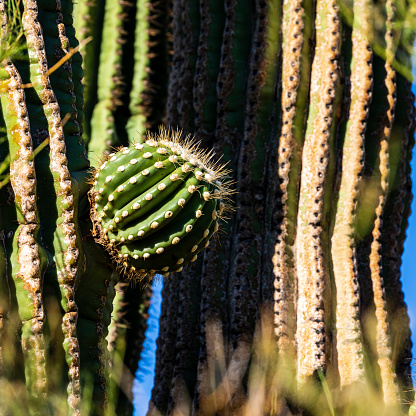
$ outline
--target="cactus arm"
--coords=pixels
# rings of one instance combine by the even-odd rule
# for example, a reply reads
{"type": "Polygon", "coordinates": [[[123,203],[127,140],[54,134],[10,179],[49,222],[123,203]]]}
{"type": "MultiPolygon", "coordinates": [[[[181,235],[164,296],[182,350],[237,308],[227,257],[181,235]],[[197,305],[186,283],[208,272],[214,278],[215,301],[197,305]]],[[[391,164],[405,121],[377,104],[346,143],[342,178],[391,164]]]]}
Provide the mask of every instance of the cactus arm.
{"type": "Polygon", "coordinates": [[[275,332],[278,339],[279,348],[283,356],[288,351],[294,324],[290,317],[294,307],[294,300],[290,288],[293,277],[293,266],[294,256],[291,248],[294,244],[295,228],[298,203],[298,191],[300,176],[300,158],[304,132],[304,120],[309,90],[310,64],[310,47],[309,41],[312,35],[312,19],[306,18],[311,12],[312,6],[311,2],[295,1],[285,1],[283,5],[282,42],[282,73],[286,75],[282,77],[281,109],[282,113],[282,128],[279,140],[278,173],[281,178],[276,203],[280,206],[274,211],[282,214],[274,214],[272,225],[276,233],[274,237],[275,245],[272,259],[274,279],[274,300],[275,332]]]}
{"type": "Polygon", "coordinates": [[[200,10],[201,21],[200,26],[200,33],[198,47],[193,91],[195,116],[195,128],[196,134],[201,140],[205,140],[206,136],[214,132],[216,125],[216,105],[217,99],[216,88],[221,56],[221,42],[225,21],[225,15],[222,1],[214,0],[201,1],[200,10]]]}
{"type": "Polygon", "coordinates": [[[134,273],[138,272],[139,279],[158,271],[165,275],[168,271],[182,269],[183,260],[195,261],[199,252],[205,247],[206,239],[218,230],[217,217],[221,217],[222,204],[219,199],[226,201],[229,191],[222,168],[211,162],[212,153],[199,153],[198,148],[189,138],[181,142],[179,132],[169,137],[163,128],[158,136],[148,138],[145,144],[137,144],[128,149],[123,148],[107,160],[95,174],[94,186],[90,194],[93,205],[91,214],[95,224],[96,233],[99,242],[109,249],[115,260],[134,273]],[[131,159],[131,155],[139,150],[143,151],[141,155],[131,159]],[[149,168],[143,169],[144,164],[149,168]]]}
{"type": "Polygon", "coordinates": [[[338,9],[335,1],[318,1],[316,16],[316,53],[312,67],[310,104],[302,158],[302,166],[296,243],[298,282],[298,299],[296,340],[298,340],[298,380],[303,381],[313,374],[318,368],[325,368],[326,362],[325,348],[326,344],[324,316],[324,293],[327,277],[322,244],[324,230],[322,224],[323,218],[324,190],[330,186],[325,182],[330,157],[331,137],[334,133],[334,104],[338,78],[337,68],[340,37],[340,26],[338,9]]]}
{"type": "MultiPolygon", "coordinates": [[[[10,61],[6,61],[2,63],[9,76],[8,89],[0,94],[1,104],[6,127],[8,132],[9,150],[11,159],[10,172],[10,178],[15,197],[15,204],[17,212],[18,225],[13,238],[13,252],[11,256],[13,277],[16,290],[19,313],[22,324],[22,347],[24,352],[26,384],[30,395],[35,398],[40,409],[46,413],[47,384],[46,357],[46,343],[44,337],[44,310],[42,300],[42,278],[47,264],[46,255],[38,243],[39,221],[36,200],[36,178],[33,157],[33,147],[31,138],[27,111],[21,78],[14,65],[10,61]]],[[[0,2],[1,13],[4,14],[4,3],[0,2]]]]}
{"type": "Polygon", "coordinates": [[[355,208],[364,154],[364,140],[369,103],[371,99],[372,85],[372,53],[366,36],[369,32],[368,23],[369,17],[362,11],[369,10],[369,5],[364,2],[357,2],[354,6],[354,22],[352,34],[353,47],[352,52],[350,117],[347,123],[342,156],[342,166],[348,166],[350,170],[343,172],[341,177],[335,222],[332,239],[332,257],[337,260],[333,263],[335,284],[338,292],[346,295],[337,299],[336,315],[337,325],[337,350],[339,358],[339,366],[341,387],[364,378],[363,353],[360,343],[361,335],[359,315],[359,295],[355,243],[352,230],[355,220],[355,208]]]}
{"type": "MultiPolygon", "coordinates": [[[[23,25],[29,51],[31,80],[35,91],[42,103],[50,136],[49,142],[50,150],[50,167],[54,180],[53,185],[56,193],[58,218],[54,235],[54,245],[57,276],[62,296],[61,304],[64,311],[62,327],[64,335],[64,347],[66,352],[69,369],[68,402],[72,412],[78,415],[80,403],[79,368],[79,346],[76,331],[77,307],[75,301],[74,287],[79,257],[79,242],[77,236],[76,210],[77,198],[77,193],[73,191],[73,186],[68,168],[68,161],[65,151],[65,139],[61,121],[59,106],[49,78],[46,74],[48,67],[44,42],[41,25],[38,19],[38,4],[32,0],[25,0],[24,4],[25,10],[23,17],[23,25]]],[[[50,4],[40,3],[47,10],[60,13],[59,3],[50,4]]]]}
{"type": "Polygon", "coordinates": [[[114,114],[115,109],[118,105],[117,100],[118,89],[120,88],[120,73],[122,54],[122,41],[121,35],[123,24],[124,15],[123,2],[120,0],[110,0],[105,2],[105,11],[103,27],[99,69],[98,70],[98,102],[94,108],[91,121],[91,138],[89,144],[89,152],[91,156],[100,155],[110,146],[114,146],[119,144],[115,125],[114,114]],[[111,138],[109,144],[103,140],[107,137],[111,138]]]}
{"type": "MultiPolygon", "coordinates": [[[[90,37],[93,37],[84,47],[82,52],[83,58],[82,66],[84,70],[84,78],[83,82],[84,86],[85,111],[84,130],[83,139],[88,145],[91,135],[91,120],[93,109],[98,100],[97,95],[97,77],[99,65],[99,60],[101,40],[101,32],[104,13],[105,1],[95,0],[87,0],[74,3],[74,26],[77,32],[77,39],[81,42],[90,37]]],[[[71,45],[76,45],[71,41],[71,45]]]]}

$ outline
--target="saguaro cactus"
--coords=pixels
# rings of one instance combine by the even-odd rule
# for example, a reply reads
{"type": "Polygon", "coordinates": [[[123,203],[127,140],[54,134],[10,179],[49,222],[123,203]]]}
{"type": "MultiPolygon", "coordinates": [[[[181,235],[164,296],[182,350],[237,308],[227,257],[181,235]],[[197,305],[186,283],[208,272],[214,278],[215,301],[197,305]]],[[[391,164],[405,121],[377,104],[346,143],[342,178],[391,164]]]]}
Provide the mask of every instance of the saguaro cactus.
{"type": "MultiPolygon", "coordinates": [[[[132,345],[140,344],[145,326],[136,331],[121,331],[122,315],[135,320],[146,303],[140,287],[115,295],[120,270],[101,246],[105,245],[127,270],[144,275],[177,270],[197,253],[214,231],[220,207],[214,192],[227,193],[207,162],[193,163],[193,151],[163,136],[158,143],[135,135],[162,122],[167,94],[166,122],[201,139],[201,147],[223,155],[236,179],[235,212],[224,226],[225,233],[182,273],[171,273],[165,284],[155,383],[149,414],[184,412],[192,414],[251,414],[261,407],[264,414],[322,411],[322,395],[314,395],[317,377],[327,392],[336,392],[333,405],[341,411],[350,391],[368,393],[365,414],[381,410],[368,399],[372,393],[393,413],[408,399],[405,392],[410,386],[410,338],[407,314],[400,283],[400,262],[411,197],[409,164],[414,132],[414,100],[410,90],[410,53],[414,35],[406,1],[388,0],[382,4],[362,0],[352,1],[226,0],[127,2],[117,0],[78,2],[75,15],[81,39],[94,35],[85,55],[86,116],[84,123],[80,54],[68,54],[77,43],[72,25],[72,1],[46,0],[0,1],[2,54],[11,33],[20,33],[19,55],[3,53],[0,68],[1,131],[7,132],[0,146],[1,175],[7,162],[11,166],[0,187],[0,381],[26,385],[28,412],[56,413],[54,395],[65,395],[70,414],[132,411],[125,401],[132,381],[121,374],[123,394],[116,391],[117,373],[109,385],[108,342],[114,356],[134,372],[132,345]],[[81,137],[83,124],[90,152],[100,162],[91,192],[95,230],[89,218],[89,164],[81,137]],[[106,341],[115,296],[118,323],[106,341]],[[109,146],[125,146],[110,156],[109,146]],[[266,333],[270,343],[257,339],[266,333]],[[20,32],[11,23],[20,22],[20,32]]],[[[11,414],[14,405],[9,399],[3,407],[11,414]]]]}
{"type": "MultiPolygon", "coordinates": [[[[190,414],[213,414],[228,411],[242,414],[249,405],[246,377],[256,321],[273,314],[274,336],[281,365],[293,375],[300,391],[320,374],[326,374],[326,381],[345,394],[361,383],[369,383],[381,394],[387,407],[408,401],[406,393],[410,388],[410,339],[406,309],[401,290],[399,267],[410,200],[409,153],[413,144],[414,120],[413,98],[411,93],[409,48],[414,32],[406,22],[405,3],[388,1],[379,6],[367,1],[344,2],[260,1],[254,6],[241,1],[173,2],[173,29],[174,51],[166,115],[170,123],[197,133],[205,145],[221,151],[237,174],[236,211],[221,242],[205,253],[203,262],[166,282],[157,357],[156,379],[149,414],[172,414],[187,401],[190,414]],[[187,309],[200,317],[190,317],[187,309]],[[189,284],[200,279],[200,285],[189,284]]],[[[270,387],[293,398],[293,385],[283,381],[270,387]]],[[[264,398],[264,413],[270,412],[272,404],[264,398]]]]}
{"type": "MultiPolygon", "coordinates": [[[[26,385],[27,395],[22,396],[22,405],[28,413],[46,414],[69,413],[101,414],[114,410],[108,395],[109,357],[106,338],[111,319],[115,287],[120,277],[117,265],[93,238],[94,227],[89,217],[90,207],[87,193],[92,174],[82,138],[83,108],[81,59],[79,53],[71,49],[78,45],[72,25],[72,2],[26,0],[22,2],[0,2],[2,40],[17,48],[14,54],[2,42],[1,81],[0,95],[2,130],[6,139],[1,146],[2,170],[9,160],[10,186],[4,179],[1,189],[1,296],[0,381],[7,386],[26,385]],[[64,397],[64,409],[57,401],[56,396],[64,397]],[[81,403],[81,397],[91,398],[81,403]]],[[[176,270],[195,258],[218,228],[217,220],[226,206],[221,202],[229,193],[227,182],[223,181],[226,171],[219,165],[210,161],[213,154],[199,150],[190,140],[179,141],[180,133],[169,135],[163,129],[159,135],[112,155],[96,173],[96,189],[92,190],[94,218],[101,233],[101,243],[124,258],[127,251],[132,253],[128,273],[138,281],[158,271],[176,270]],[[130,240],[130,228],[135,230],[134,239],[140,239],[142,233],[146,234],[145,245],[130,240]],[[101,198],[108,193],[115,196],[100,208],[101,198]],[[134,199],[128,219],[124,213],[130,210],[129,199],[134,199]],[[109,189],[118,181],[117,189],[109,189]],[[179,251],[169,250],[169,244],[179,251]]],[[[13,412],[12,393],[8,390],[3,407],[7,413],[13,412]]],[[[129,308],[140,308],[141,299],[129,302],[129,308]]]]}
{"type": "MultiPolygon", "coordinates": [[[[54,396],[67,394],[68,412],[79,415],[81,406],[80,376],[80,357],[84,364],[93,345],[89,341],[97,341],[97,328],[101,326],[101,317],[94,298],[98,295],[95,287],[88,292],[89,300],[80,307],[76,298],[82,299],[82,292],[92,264],[97,264],[105,254],[98,248],[92,257],[88,244],[88,224],[83,248],[79,226],[80,201],[87,200],[89,162],[81,139],[83,111],[81,56],[75,53],[70,60],[64,59],[71,48],[78,45],[72,25],[72,2],[27,0],[23,2],[0,1],[2,40],[13,39],[20,33],[19,56],[6,55],[1,63],[1,103],[2,123],[7,141],[2,144],[2,160],[10,160],[10,185],[1,187],[2,259],[2,290],[1,299],[2,325],[1,350],[5,353],[1,370],[2,382],[13,382],[17,392],[20,381],[26,384],[28,396],[21,396],[20,404],[24,411],[44,414],[65,412],[65,408],[57,410],[53,407],[54,396]],[[90,321],[89,336],[83,338],[84,348],[80,348],[78,334],[84,334],[86,320],[90,321]]],[[[13,412],[13,393],[6,386],[2,406],[6,413],[13,412]]],[[[107,266],[105,271],[94,279],[106,282],[113,275],[107,266]]],[[[88,365],[83,365],[86,370],[81,373],[88,373],[88,365]]]]}

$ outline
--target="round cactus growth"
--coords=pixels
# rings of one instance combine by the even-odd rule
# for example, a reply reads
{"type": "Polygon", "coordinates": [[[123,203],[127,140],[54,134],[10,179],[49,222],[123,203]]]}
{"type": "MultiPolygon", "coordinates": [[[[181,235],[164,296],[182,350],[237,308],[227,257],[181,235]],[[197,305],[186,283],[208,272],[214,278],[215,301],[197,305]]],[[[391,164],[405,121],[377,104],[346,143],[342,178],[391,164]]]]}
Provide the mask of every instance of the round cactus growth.
{"type": "Polygon", "coordinates": [[[90,192],[95,235],[100,243],[104,245],[124,270],[139,279],[159,273],[165,275],[172,271],[181,271],[185,264],[195,261],[199,252],[208,246],[210,238],[220,229],[218,222],[230,208],[229,200],[231,192],[228,176],[229,172],[224,165],[213,162],[213,153],[202,150],[189,136],[182,140],[180,132],[170,132],[162,128],[157,135],[149,134],[129,147],[124,147],[111,154],[95,172],[93,186],[90,192]]]}

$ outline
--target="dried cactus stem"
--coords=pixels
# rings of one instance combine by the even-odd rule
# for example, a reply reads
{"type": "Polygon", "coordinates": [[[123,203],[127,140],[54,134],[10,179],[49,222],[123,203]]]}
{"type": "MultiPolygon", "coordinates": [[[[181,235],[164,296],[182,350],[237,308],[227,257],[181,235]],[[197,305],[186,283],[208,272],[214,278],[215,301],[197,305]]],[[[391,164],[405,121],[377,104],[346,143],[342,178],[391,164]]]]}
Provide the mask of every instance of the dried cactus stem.
{"type": "Polygon", "coordinates": [[[386,301],[382,271],[382,247],[381,234],[384,208],[386,202],[389,183],[389,140],[394,120],[394,114],[396,99],[395,70],[393,70],[392,65],[394,58],[394,48],[392,30],[392,26],[394,19],[395,9],[392,1],[388,1],[386,5],[387,17],[387,25],[385,37],[386,41],[386,50],[387,58],[385,64],[386,73],[385,84],[387,91],[387,100],[388,106],[385,119],[385,125],[382,131],[382,136],[380,142],[379,163],[379,167],[381,179],[381,193],[379,196],[379,202],[375,212],[376,216],[374,227],[372,232],[373,240],[371,244],[370,261],[371,278],[373,286],[375,312],[377,320],[376,329],[376,347],[385,403],[389,406],[396,406],[400,399],[399,390],[393,367],[392,356],[392,347],[389,337],[388,318],[387,314],[386,301]]]}

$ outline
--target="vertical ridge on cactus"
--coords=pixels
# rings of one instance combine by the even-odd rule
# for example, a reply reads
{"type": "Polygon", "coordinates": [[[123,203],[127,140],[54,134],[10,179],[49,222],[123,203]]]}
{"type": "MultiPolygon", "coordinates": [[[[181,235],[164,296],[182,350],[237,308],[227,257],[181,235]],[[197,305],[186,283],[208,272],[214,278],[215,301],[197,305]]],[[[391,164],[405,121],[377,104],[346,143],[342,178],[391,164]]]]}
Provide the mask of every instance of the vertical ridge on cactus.
{"type": "Polygon", "coordinates": [[[167,15],[168,1],[160,1],[146,2],[142,0],[137,0],[136,7],[135,36],[134,43],[135,47],[132,85],[129,103],[130,116],[126,124],[127,131],[130,143],[139,134],[144,134],[146,130],[155,131],[162,121],[166,96],[166,86],[168,74],[167,38],[168,26],[167,15]]]}
{"type": "Polygon", "coordinates": [[[72,19],[72,0],[0,0],[1,28],[0,103],[0,388],[21,393],[21,400],[6,399],[4,412],[12,414],[18,401],[28,414],[131,414],[131,384],[145,330],[142,314],[147,306],[142,285],[157,273],[166,274],[154,389],[149,414],[227,414],[278,413],[321,414],[327,411],[358,413],[354,395],[364,398],[363,414],[406,411],[406,401],[412,401],[410,372],[411,348],[409,322],[400,280],[400,264],[411,201],[410,156],[414,142],[415,112],[410,80],[410,52],[415,32],[412,10],[400,1],[270,0],[164,0],[158,1],[90,0],[76,4],[75,24],[81,39],[93,36],[84,53],[86,99],[84,119],[81,54],[70,50],[78,45],[72,19]],[[168,130],[153,131],[162,123],[194,133],[200,144],[168,130]],[[82,133],[92,156],[101,163],[90,175],[82,133]],[[212,239],[225,215],[224,236],[212,239]],[[228,210],[234,181],[236,211],[228,210]],[[133,140],[147,129],[152,132],[133,140]],[[113,309],[117,321],[111,327],[113,309]]]}
{"type": "MultiPolygon", "coordinates": [[[[44,324],[45,316],[42,299],[42,278],[47,262],[45,254],[38,243],[39,227],[39,218],[36,199],[36,176],[33,159],[33,147],[30,132],[24,91],[21,87],[22,83],[20,76],[12,62],[3,62],[3,69],[8,75],[6,92],[1,93],[1,100],[3,111],[3,115],[8,133],[9,150],[12,161],[10,167],[10,179],[15,197],[15,203],[17,212],[18,226],[15,232],[13,246],[17,249],[12,258],[16,264],[15,279],[16,290],[22,294],[17,299],[20,318],[22,322],[22,346],[27,364],[25,371],[26,382],[30,394],[39,401],[39,406],[44,409],[47,391],[47,375],[45,351],[46,343],[44,337],[44,324]]],[[[3,20],[5,16],[4,3],[0,2],[0,12],[3,20]]]]}
{"type": "MultiPolygon", "coordinates": [[[[79,411],[80,402],[79,371],[79,346],[76,331],[77,306],[75,302],[74,284],[79,260],[79,243],[75,221],[76,203],[68,167],[68,160],[65,154],[65,142],[60,113],[60,108],[47,75],[48,66],[41,28],[38,18],[38,8],[36,2],[29,0],[25,0],[24,5],[23,24],[28,48],[33,54],[30,59],[31,80],[35,90],[41,100],[50,132],[49,143],[51,154],[51,171],[54,178],[54,186],[58,202],[57,208],[58,212],[59,224],[55,234],[57,275],[62,295],[62,305],[64,310],[63,323],[63,332],[65,337],[64,346],[66,350],[69,369],[68,403],[76,415],[79,411]]],[[[59,13],[60,9],[58,3],[55,10],[59,13]]]]}
{"type": "Polygon", "coordinates": [[[101,41],[101,30],[103,22],[104,10],[105,2],[97,0],[88,0],[74,3],[74,25],[77,30],[76,36],[80,42],[90,39],[84,48],[82,65],[84,76],[83,80],[85,103],[84,109],[85,113],[84,130],[83,139],[88,144],[91,137],[91,120],[93,109],[97,101],[97,76],[99,65],[99,57],[101,41]]]}
{"type": "Polygon", "coordinates": [[[377,336],[376,345],[383,389],[384,400],[387,405],[393,405],[400,400],[399,390],[392,360],[393,356],[392,346],[389,340],[388,315],[387,313],[382,272],[382,245],[381,241],[382,213],[385,206],[389,182],[389,140],[394,120],[396,99],[395,73],[392,67],[395,53],[393,39],[392,26],[394,18],[395,10],[393,3],[391,1],[386,4],[387,17],[385,38],[386,42],[386,60],[385,64],[386,74],[385,83],[387,91],[387,98],[388,106],[385,123],[380,140],[379,167],[381,179],[381,191],[378,205],[375,211],[376,215],[376,219],[372,233],[373,239],[371,244],[370,263],[371,275],[373,287],[376,316],[378,317],[376,331],[377,336]]]}
{"type": "Polygon", "coordinates": [[[311,6],[300,2],[288,2],[283,3],[282,28],[282,71],[288,75],[282,78],[281,107],[282,128],[279,140],[278,161],[278,172],[280,179],[276,192],[278,201],[274,203],[272,214],[272,230],[275,244],[273,248],[274,301],[275,329],[280,351],[282,356],[294,348],[291,335],[294,331],[294,320],[290,317],[294,310],[294,302],[293,293],[294,279],[293,254],[290,248],[294,243],[294,230],[296,222],[300,168],[300,149],[303,144],[304,124],[304,115],[306,110],[310,71],[309,45],[311,37],[311,23],[307,16],[311,6]]]}
{"type": "Polygon", "coordinates": [[[111,377],[115,396],[113,400],[117,415],[131,414],[133,410],[132,399],[132,391],[134,379],[138,366],[140,355],[143,349],[143,343],[145,339],[145,331],[147,327],[146,321],[148,316],[148,311],[150,304],[151,288],[138,285],[131,285],[130,282],[121,282],[116,286],[117,309],[115,312],[116,319],[114,323],[113,332],[109,334],[108,338],[110,355],[112,364],[112,372],[111,377]]]}
{"type": "Polygon", "coordinates": [[[391,171],[396,170],[390,173],[389,193],[383,215],[382,234],[382,269],[389,323],[390,339],[394,341],[396,352],[393,357],[393,364],[398,376],[401,389],[400,393],[402,398],[409,399],[404,386],[408,386],[411,378],[411,369],[410,365],[412,344],[410,339],[409,320],[400,278],[401,256],[403,252],[403,246],[410,208],[411,198],[410,160],[414,141],[415,120],[414,99],[410,82],[404,79],[396,72],[397,99],[395,117],[389,143],[390,163],[391,171]]]}
{"type": "Polygon", "coordinates": [[[126,19],[126,6],[124,2],[119,0],[111,0],[105,2],[105,9],[102,38],[102,43],[100,53],[100,63],[98,71],[97,91],[98,95],[98,101],[93,111],[91,121],[91,138],[89,144],[89,151],[91,154],[100,155],[111,146],[116,146],[121,144],[117,135],[114,117],[115,108],[119,105],[118,96],[120,94],[121,72],[123,20],[126,19]],[[103,137],[108,138],[104,142],[103,137]]]}
{"type": "Polygon", "coordinates": [[[362,169],[364,164],[364,142],[366,123],[372,90],[372,54],[368,39],[370,31],[368,18],[357,10],[369,10],[369,4],[354,4],[354,21],[352,35],[353,48],[352,52],[350,117],[347,123],[343,148],[342,165],[350,168],[341,175],[335,222],[332,239],[332,256],[338,260],[333,264],[336,288],[346,295],[337,301],[337,333],[340,379],[341,387],[363,379],[364,375],[363,352],[360,341],[361,333],[359,317],[359,287],[356,262],[355,244],[351,231],[355,221],[355,208],[362,169]]]}
{"type": "MultiPolygon", "coordinates": [[[[197,57],[193,87],[193,91],[195,115],[195,132],[202,141],[206,140],[205,135],[212,135],[215,128],[216,104],[217,97],[216,88],[216,84],[220,62],[221,44],[221,40],[225,22],[225,15],[221,0],[207,0],[200,3],[200,31],[197,52],[197,57]]],[[[172,108],[171,112],[176,110],[176,98],[169,88],[168,103],[168,118],[170,106],[172,108]]],[[[174,13],[173,27],[178,23],[174,13]]],[[[172,119],[169,124],[175,124],[176,120],[172,119]]]]}

